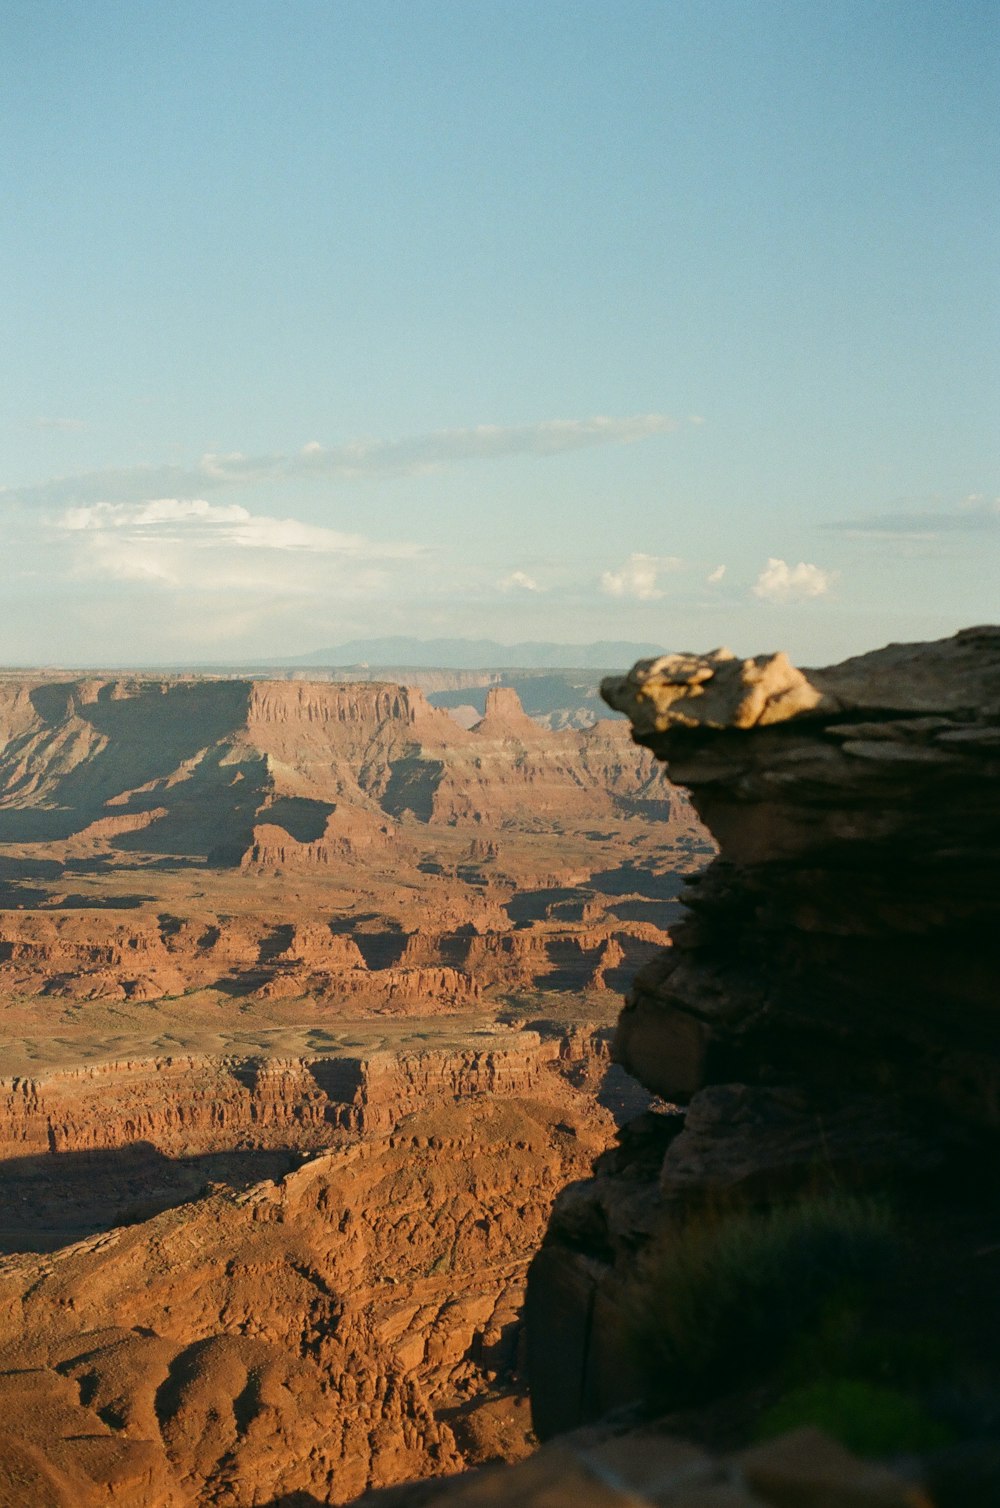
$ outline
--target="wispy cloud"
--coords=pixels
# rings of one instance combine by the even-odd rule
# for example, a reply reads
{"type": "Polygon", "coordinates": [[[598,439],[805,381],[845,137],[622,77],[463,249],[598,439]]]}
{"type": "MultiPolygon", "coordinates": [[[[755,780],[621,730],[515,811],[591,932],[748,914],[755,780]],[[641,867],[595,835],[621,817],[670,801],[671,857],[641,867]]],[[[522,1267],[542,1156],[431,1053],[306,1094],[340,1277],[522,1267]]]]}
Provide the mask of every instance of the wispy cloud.
{"type": "Polygon", "coordinates": [[[379,542],[293,519],[253,514],[241,505],[212,503],[202,499],[157,498],[138,504],[102,503],[68,508],[49,525],[70,551],[70,574],[75,577],[153,583],[176,588],[257,589],[288,591],[297,594],[328,590],[364,592],[384,584],[387,564],[413,560],[424,553],[419,546],[405,542],[379,542]]]}
{"type": "Polygon", "coordinates": [[[835,580],[835,573],[824,570],[813,564],[801,562],[793,566],[781,559],[771,557],[760,573],[752,589],[753,595],[762,600],[781,604],[798,603],[822,597],[829,593],[835,580]]]}
{"type": "Polygon", "coordinates": [[[471,428],[446,430],[395,440],[360,440],[327,448],[314,439],[298,451],[251,457],[240,453],[206,454],[193,466],[164,465],[132,466],[57,478],[21,488],[0,488],[0,500],[53,507],[68,503],[131,503],[159,496],[196,497],[221,488],[318,477],[344,483],[378,477],[415,475],[463,462],[521,456],[546,457],[594,446],[632,443],[677,429],[680,422],[666,415],[653,413],[633,416],[554,420],[516,426],[481,425],[471,428]]]}
{"type": "Polygon", "coordinates": [[[665,572],[679,569],[683,563],[677,556],[659,556],[638,552],[630,555],[620,568],[603,572],[600,581],[601,591],[609,596],[647,601],[659,599],[665,594],[658,584],[660,576],[665,572]]]}
{"type": "Polygon", "coordinates": [[[86,422],[80,419],[73,418],[38,416],[32,422],[34,428],[45,431],[72,432],[78,432],[86,429],[86,422]]]}
{"type": "Polygon", "coordinates": [[[989,498],[983,494],[969,494],[958,507],[947,508],[942,506],[892,512],[865,519],[840,520],[830,523],[826,528],[853,536],[887,540],[900,539],[930,540],[957,533],[1000,530],[1000,498],[989,498]]]}
{"type": "Polygon", "coordinates": [[[709,584],[719,584],[723,579],[726,572],[726,565],[722,564],[717,567],[707,576],[706,581],[709,584]]]}
{"type": "Polygon", "coordinates": [[[151,500],[139,505],[101,503],[87,507],[69,508],[56,522],[56,527],[68,532],[113,530],[148,540],[154,537],[164,540],[182,539],[197,547],[228,547],[288,551],[304,551],[388,558],[411,558],[421,550],[411,544],[377,544],[364,537],[309,524],[293,519],[254,514],[239,504],[215,504],[202,499],[164,499],[151,500]]]}
{"type": "Polygon", "coordinates": [[[515,570],[500,579],[498,586],[503,591],[523,591],[535,593],[540,592],[541,588],[538,582],[522,570],[515,570]]]}

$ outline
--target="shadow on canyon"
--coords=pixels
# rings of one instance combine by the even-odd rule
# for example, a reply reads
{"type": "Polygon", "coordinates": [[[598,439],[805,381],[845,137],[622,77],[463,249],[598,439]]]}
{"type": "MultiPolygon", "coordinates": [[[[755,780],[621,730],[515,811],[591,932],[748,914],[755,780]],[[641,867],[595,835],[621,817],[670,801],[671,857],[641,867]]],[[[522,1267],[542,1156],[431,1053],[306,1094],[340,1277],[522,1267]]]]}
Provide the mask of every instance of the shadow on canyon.
{"type": "MultiPolygon", "coordinates": [[[[119,1227],[139,1224],[167,1210],[196,1201],[224,1187],[238,1193],[266,1181],[277,1181],[313,1157],[340,1144],[335,1132],[327,1145],[303,1151],[302,1147],[239,1148],[172,1157],[144,1139],[120,1147],[44,1152],[0,1161],[0,1257],[29,1252],[46,1253],[119,1227]]],[[[597,1103],[611,1112],[620,1126],[646,1110],[652,1101],[649,1092],[618,1065],[607,1064],[592,1087],[597,1103]]],[[[568,1067],[566,1075],[584,1089],[589,1076],[586,1061],[568,1067]]],[[[331,1067],[356,1071],[356,1062],[331,1060],[331,1067]]],[[[552,1031],[551,1021],[530,1023],[544,1035],[552,1031]]],[[[332,1080],[324,1086],[335,1096],[343,1087],[332,1080]]]]}
{"type": "Polygon", "coordinates": [[[268,1501],[262,1508],[325,1508],[325,1500],[318,1498],[307,1492],[301,1491],[296,1491],[268,1501]]]}
{"type": "Polygon", "coordinates": [[[86,1151],[52,1152],[6,1160],[0,1167],[0,1254],[47,1252],[120,1226],[138,1224],[170,1208],[202,1198],[221,1186],[240,1192],[266,1180],[277,1180],[304,1162],[302,1151],[285,1148],[227,1150],[176,1158],[167,1156],[150,1143],[139,1141],[123,1147],[86,1151]]]}

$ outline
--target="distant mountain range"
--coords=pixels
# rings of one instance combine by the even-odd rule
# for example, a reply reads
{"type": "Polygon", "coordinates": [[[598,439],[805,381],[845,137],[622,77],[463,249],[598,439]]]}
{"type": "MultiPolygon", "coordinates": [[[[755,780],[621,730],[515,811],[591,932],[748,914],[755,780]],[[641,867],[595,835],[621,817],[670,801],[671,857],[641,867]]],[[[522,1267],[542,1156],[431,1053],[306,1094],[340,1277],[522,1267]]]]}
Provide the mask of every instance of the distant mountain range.
{"type": "Polygon", "coordinates": [[[469,669],[534,668],[556,668],[626,670],[635,660],[663,652],[657,644],[620,641],[598,641],[582,645],[527,640],[509,645],[487,639],[440,638],[430,639],[398,636],[370,639],[359,639],[297,656],[286,656],[258,662],[262,665],[289,667],[342,667],[358,665],[396,667],[469,669]]]}

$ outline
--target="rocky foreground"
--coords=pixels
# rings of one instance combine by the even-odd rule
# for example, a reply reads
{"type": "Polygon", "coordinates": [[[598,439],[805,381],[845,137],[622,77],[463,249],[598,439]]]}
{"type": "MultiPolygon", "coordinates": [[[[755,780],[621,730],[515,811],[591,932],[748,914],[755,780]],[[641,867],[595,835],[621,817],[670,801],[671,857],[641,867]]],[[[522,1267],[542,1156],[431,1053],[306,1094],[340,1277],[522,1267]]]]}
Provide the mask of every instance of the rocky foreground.
{"type": "MultiPolygon", "coordinates": [[[[271,1068],[239,1098],[205,1097],[200,1116],[168,1072],[138,1131],[163,1170],[176,1169],[179,1148],[231,1148],[201,1159],[198,1198],[122,1227],[115,1218],[114,1197],[94,1210],[94,1189],[101,1177],[149,1200],[152,1167],[112,1133],[98,1139],[95,1118],[82,1143],[106,1149],[25,1159],[19,1171],[35,1201],[45,1179],[55,1183],[54,1204],[75,1172],[90,1189],[81,1203],[101,1229],[48,1255],[9,1256],[0,1266],[0,1394],[7,1478],[0,1477],[0,1502],[11,1503],[163,1505],[347,1502],[369,1487],[525,1454],[530,1431],[527,1403],[511,1385],[519,1367],[524,1276],[558,1189],[584,1175],[613,1135],[621,1088],[609,1085],[606,1033],[482,1032],[478,1049],[271,1068]],[[277,1178],[250,1151],[238,1152],[257,1143],[315,1149],[277,1178]],[[242,1131],[226,1121],[240,1102],[249,1110],[242,1131]]],[[[85,1096],[75,1125],[84,1126],[85,1096]]]]}
{"type": "MultiPolygon", "coordinates": [[[[983,627],[935,644],[896,646],[820,671],[799,672],[782,654],[743,662],[726,653],[665,656],[604,684],[605,697],[631,717],[636,737],[663,758],[720,844],[719,858],[688,887],[689,916],[672,930],[672,946],[639,971],[619,1022],[614,1054],[649,1090],[687,1105],[686,1114],[650,1114],[633,1123],[587,1181],[562,1194],[529,1278],[528,1323],[534,1422],[546,1437],[630,1405],[668,1414],[674,1427],[718,1448],[747,1443],[767,1418],[829,1422],[863,1439],[883,1427],[882,1453],[904,1458],[907,1487],[799,1478],[772,1497],[729,1473],[730,1492],[689,1501],[813,1505],[932,1501],[944,1508],[1000,1502],[1000,1209],[994,1176],[1000,1143],[1000,1038],[996,1008],[1000,961],[1000,629],[983,627]],[[837,1262],[809,1273],[808,1284],[832,1283],[827,1309],[795,1297],[801,1241],[788,1243],[784,1268],[756,1273],[757,1293],[774,1284],[770,1327],[754,1329],[721,1288],[714,1295],[750,1349],[727,1351],[706,1297],[692,1350],[655,1293],[678,1295],[676,1251],[717,1251],[728,1230],[781,1232],[820,1217],[864,1226],[859,1273],[880,1241],[892,1249],[884,1269],[837,1291],[837,1262]],[[779,1333],[800,1302],[798,1350],[779,1333]]],[[[509,1500],[542,1501],[511,1482],[509,1500]]],[[[687,1505],[685,1491],[648,1499],[687,1505]]]]}

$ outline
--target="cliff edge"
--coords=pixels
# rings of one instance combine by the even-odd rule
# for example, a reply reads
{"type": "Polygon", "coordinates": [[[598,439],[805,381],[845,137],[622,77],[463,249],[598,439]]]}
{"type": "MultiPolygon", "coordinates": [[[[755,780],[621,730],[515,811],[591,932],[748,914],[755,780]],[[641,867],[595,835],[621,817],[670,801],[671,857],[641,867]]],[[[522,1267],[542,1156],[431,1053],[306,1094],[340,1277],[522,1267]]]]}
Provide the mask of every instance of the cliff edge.
{"type": "Polygon", "coordinates": [[[618,1034],[619,1059],[648,1087],[670,1099],[686,1098],[709,1082],[794,1078],[840,1090],[847,1083],[921,1099],[983,1125],[1000,1125],[1000,1067],[995,996],[1000,835],[1000,628],[973,628],[934,644],[896,645],[819,671],[799,671],[781,654],[740,661],[724,651],[639,662],[628,675],[603,682],[604,699],[631,718],[635,738],[664,760],[719,843],[721,853],[686,896],[691,916],[672,932],[672,946],[640,973],[628,998],[618,1034]]]}
{"type": "Polygon", "coordinates": [[[820,1425],[863,1454],[902,1459],[936,1505],[1000,1502],[1000,1307],[1000,1210],[993,1172],[1000,1143],[1000,889],[1000,627],[978,627],[933,644],[897,645],[820,670],[799,670],[781,653],[742,661],[727,651],[659,656],[602,683],[604,699],[631,719],[634,738],[663,760],[720,846],[717,858],[686,886],[687,913],[633,983],[618,1025],[614,1056],[662,1102],[621,1132],[588,1181],[564,1189],[531,1270],[528,1293],[529,1360],[535,1428],[544,1439],[628,1407],[716,1450],[740,1449],[777,1426],[820,1425]]]}

